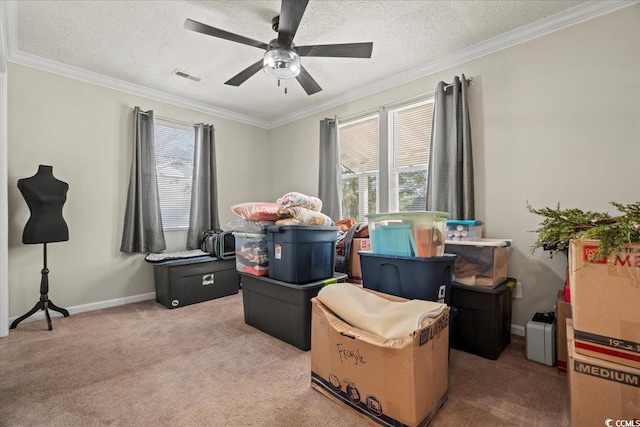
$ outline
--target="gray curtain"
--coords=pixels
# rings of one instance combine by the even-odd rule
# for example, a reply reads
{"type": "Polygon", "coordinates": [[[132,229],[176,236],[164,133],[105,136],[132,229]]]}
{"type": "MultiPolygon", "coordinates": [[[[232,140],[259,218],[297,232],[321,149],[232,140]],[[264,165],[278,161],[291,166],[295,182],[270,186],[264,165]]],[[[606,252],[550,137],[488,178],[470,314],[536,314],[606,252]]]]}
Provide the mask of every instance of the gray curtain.
{"type": "Polygon", "coordinates": [[[318,196],[323,202],[322,212],[327,215],[335,221],[338,221],[342,216],[342,187],[341,178],[340,155],[337,118],[331,119],[325,119],[320,122],[319,151],[319,183],[318,196]]]}
{"type": "Polygon", "coordinates": [[[159,252],[165,250],[166,246],[163,232],[156,172],[154,134],[153,111],[142,112],[139,107],[135,107],[133,112],[134,130],[134,147],[124,224],[121,251],[131,253],[159,252]]]}
{"type": "Polygon", "coordinates": [[[187,238],[187,249],[196,249],[200,247],[202,233],[207,230],[220,228],[218,213],[218,203],[216,169],[215,140],[215,131],[213,125],[199,124],[195,126],[196,135],[195,142],[193,176],[189,226],[187,238]]]}
{"type": "Polygon", "coordinates": [[[467,99],[467,81],[463,73],[462,80],[456,76],[453,83],[449,85],[443,82],[438,83],[435,95],[433,124],[428,173],[426,211],[443,211],[449,213],[449,219],[475,219],[473,166],[471,132],[467,99]]]}

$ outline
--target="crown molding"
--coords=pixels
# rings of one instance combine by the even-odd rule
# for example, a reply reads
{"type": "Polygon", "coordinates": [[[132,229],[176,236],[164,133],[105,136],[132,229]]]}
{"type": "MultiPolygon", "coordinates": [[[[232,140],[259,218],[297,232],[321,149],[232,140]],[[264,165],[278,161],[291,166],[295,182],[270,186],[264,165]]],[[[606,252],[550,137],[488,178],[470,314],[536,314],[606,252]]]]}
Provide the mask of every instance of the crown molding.
{"type": "Polygon", "coordinates": [[[284,116],[269,123],[269,129],[274,128],[300,119],[386,90],[403,84],[462,64],[481,57],[534,39],[590,19],[639,3],[639,0],[618,0],[604,1],[592,0],[586,3],[484,41],[455,52],[449,55],[419,67],[406,71],[357,89],[330,100],[322,104],[299,110],[292,114],[284,116]]]}
{"type": "Polygon", "coordinates": [[[6,30],[7,42],[7,61],[14,63],[27,66],[82,81],[143,97],[167,103],[173,105],[263,128],[268,128],[269,122],[220,108],[204,103],[197,102],[189,99],[146,87],[127,82],[75,67],[21,52],[17,48],[17,1],[7,1],[3,3],[7,26],[6,30]]]}
{"type": "Polygon", "coordinates": [[[475,59],[602,15],[636,4],[640,0],[616,0],[604,1],[592,0],[586,3],[463,49],[442,58],[363,87],[356,89],[325,102],[270,121],[266,121],[181,97],[138,85],[20,52],[17,48],[17,1],[3,1],[4,15],[6,51],[0,45],[0,61],[4,55],[8,62],[19,64],[139,96],[267,129],[272,129],[306,117],[403,84],[462,64],[475,59]]]}

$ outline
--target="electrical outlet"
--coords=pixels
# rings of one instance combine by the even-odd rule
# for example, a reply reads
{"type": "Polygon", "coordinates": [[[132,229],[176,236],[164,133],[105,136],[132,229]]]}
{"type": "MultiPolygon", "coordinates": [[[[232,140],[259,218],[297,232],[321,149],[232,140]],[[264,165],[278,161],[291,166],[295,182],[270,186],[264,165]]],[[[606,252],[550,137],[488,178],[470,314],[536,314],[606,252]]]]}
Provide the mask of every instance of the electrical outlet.
{"type": "Polygon", "coordinates": [[[522,282],[518,281],[516,284],[514,291],[514,298],[518,299],[522,299],[522,282]]]}

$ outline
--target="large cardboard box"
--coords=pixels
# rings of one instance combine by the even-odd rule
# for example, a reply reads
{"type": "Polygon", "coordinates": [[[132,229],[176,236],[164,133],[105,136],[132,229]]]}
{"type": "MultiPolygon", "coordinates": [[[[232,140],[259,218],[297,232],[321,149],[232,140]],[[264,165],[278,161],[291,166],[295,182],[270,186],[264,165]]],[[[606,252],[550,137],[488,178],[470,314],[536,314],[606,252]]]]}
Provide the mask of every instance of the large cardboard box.
{"type": "MultiPolygon", "coordinates": [[[[315,297],[312,301],[312,335],[311,358],[312,371],[311,386],[328,397],[361,416],[370,423],[388,426],[428,426],[446,402],[448,386],[449,308],[427,326],[415,331],[408,339],[391,341],[350,325],[339,318],[315,297]]],[[[405,301],[401,298],[375,293],[392,301],[405,301]]]]}
{"type": "Polygon", "coordinates": [[[627,366],[584,355],[577,353],[573,337],[574,333],[571,318],[567,322],[568,350],[569,391],[571,427],[634,426],[640,425],[640,370],[627,366]]]}
{"type": "Polygon", "coordinates": [[[599,242],[594,239],[584,241],[572,241],[570,247],[569,265],[570,271],[570,286],[573,322],[575,330],[576,352],[631,366],[640,369],[640,302],[640,244],[626,246],[621,252],[602,261],[588,262],[589,255],[597,250],[599,242]]]}
{"type": "Polygon", "coordinates": [[[565,301],[564,291],[560,290],[558,292],[556,304],[556,322],[557,320],[556,339],[557,365],[559,373],[567,374],[568,347],[567,343],[566,324],[567,319],[571,319],[572,315],[571,304],[565,301]]]}
{"type": "Polygon", "coordinates": [[[350,256],[348,271],[347,271],[350,279],[361,280],[362,278],[362,272],[360,258],[358,251],[371,251],[371,243],[369,238],[354,238],[352,242],[352,246],[350,256]]]}

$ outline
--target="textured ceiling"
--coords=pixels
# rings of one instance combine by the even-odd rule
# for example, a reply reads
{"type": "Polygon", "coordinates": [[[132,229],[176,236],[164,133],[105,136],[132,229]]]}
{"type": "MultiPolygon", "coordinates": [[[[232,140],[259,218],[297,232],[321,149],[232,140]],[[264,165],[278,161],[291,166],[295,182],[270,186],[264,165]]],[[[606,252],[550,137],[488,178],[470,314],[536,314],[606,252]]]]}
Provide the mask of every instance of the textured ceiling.
{"type": "Polygon", "coordinates": [[[279,13],[280,1],[19,1],[16,6],[17,16],[16,51],[134,84],[266,122],[326,103],[340,96],[402,72],[424,66],[462,49],[584,3],[580,1],[344,1],[310,0],[294,41],[296,45],[373,42],[372,59],[302,57],[303,65],[324,90],[309,97],[294,79],[287,81],[288,94],[276,82],[261,71],[239,87],[227,86],[224,82],[262,57],[264,50],[184,30],[182,25],[187,18],[267,43],[277,35],[271,28],[271,19],[279,13]],[[203,80],[196,82],[172,75],[177,68],[203,80]]]}

